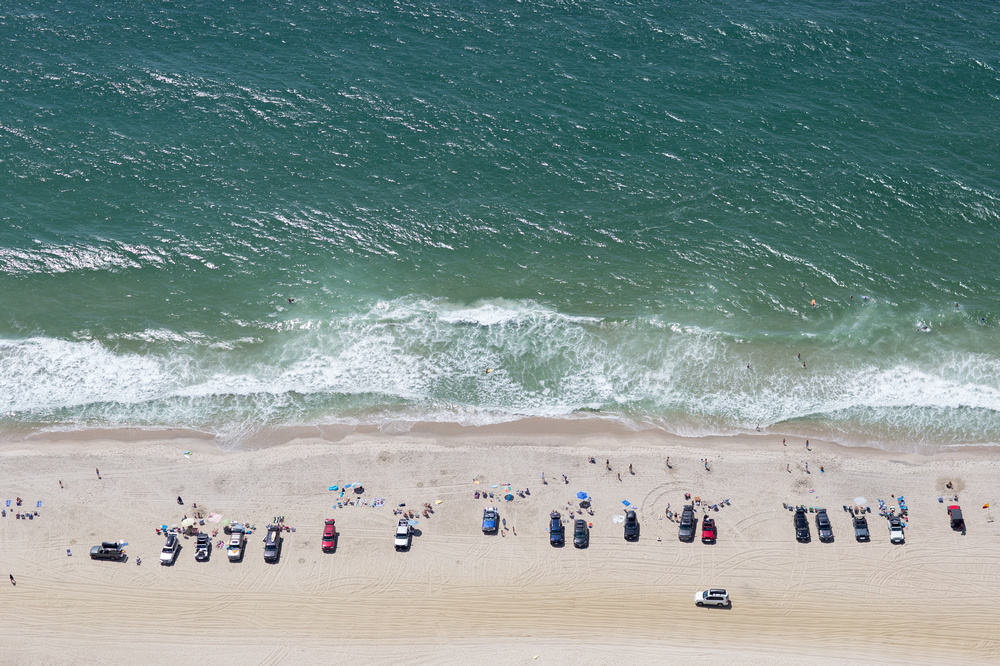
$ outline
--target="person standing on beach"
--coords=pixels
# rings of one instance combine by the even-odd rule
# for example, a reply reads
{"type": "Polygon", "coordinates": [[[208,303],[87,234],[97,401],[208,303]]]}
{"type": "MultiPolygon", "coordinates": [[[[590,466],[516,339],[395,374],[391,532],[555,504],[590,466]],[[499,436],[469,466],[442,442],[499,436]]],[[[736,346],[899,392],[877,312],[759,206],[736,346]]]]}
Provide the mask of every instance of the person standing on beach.
{"type": "Polygon", "coordinates": [[[617,475],[617,478],[620,482],[621,480],[621,476],[619,472],[617,475]]]}
{"type": "Polygon", "coordinates": [[[633,467],[631,463],[629,465],[629,473],[634,475],[633,467]]]}
{"type": "Polygon", "coordinates": [[[12,574],[9,574],[11,584],[15,586],[16,586],[16,582],[12,574]]]}
{"type": "Polygon", "coordinates": [[[95,468],[96,473],[98,478],[100,479],[101,477],[99,470],[99,468],[95,468]]]}

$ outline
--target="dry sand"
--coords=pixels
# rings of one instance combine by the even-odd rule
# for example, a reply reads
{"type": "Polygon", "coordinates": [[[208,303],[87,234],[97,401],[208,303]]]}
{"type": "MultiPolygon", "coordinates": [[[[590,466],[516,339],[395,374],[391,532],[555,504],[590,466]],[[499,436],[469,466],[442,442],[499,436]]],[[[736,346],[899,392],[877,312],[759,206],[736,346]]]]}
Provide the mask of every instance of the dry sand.
{"type": "Polygon", "coordinates": [[[0,573],[13,573],[18,585],[3,584],[4,663],[268,663],[565,663],[719,663],[744,664],[999,663],[1000,659],[1000,528],[981,507],[994,496],[1000,463],[992,450],[968,449],[924,457],[813,442],[809,452],[799,439],[782,446],[780,436],[704,439],[603,430],[593,423],[531,422],[481,429],[420,425],[406,434],[316,429],[297,431],[294,440],[227,452],[193,433],[80,433],[0,444],[0,500],[44,501],[35,520],[0,519],[0,573]],[[159,566],[157,525],[179,523],[192,505],[258,526],[242,563],[230,563],[218,548],[206,564],[194,561],[194,539],[185,540],[175,567],[159,566]],[[546,529],[549,510],[564,509],[580,490],[595,502],[590,548],[550,548],[546,529]],[[730,504],[713,513],[720,533],[718,544],[680,543],[664,508],[680,509],[685,493],[730,504]],[[798,545],[785,503],[828,507],[837,539],[829,545],[814,541],[798,545]],[[483,501],[472,494],[507,482],[531,496],[497,504],[510,529],[504,536],[480,533],[483,501]],[[422,518],[410,552],[393,551],[394,506],[439,501],[431,518],[422,518]],[[886,521],[878,517],[876,499],[905,494],[911,515],[904,546],[889,545],[886,521]],[[280,514],[297,530],[285,536],[280,563],[264,564],[260,539],[267,521],[280,514]],[[872,543],[856,544],[844,506],[861,494],[870,500],[872,543]],[[385,507],[333,507],[338,496],[327,487],[362,481],[366,498],[385,497],[385,507]],[[731,610],[695,608],[693,593],[711,586],[727,587],[734,602],[731,610]],[[91,561],[90,546],[119,538],[129,542],[127,563],[91,561]],[[623,499],[636,505],[642,527],[639,543],[626,543],[614,516],[624,514],[623,499]],[[939,496],[958,492],[969,526],[965,535],[952,531],[939,496]],[[338,551],[325,555],[320,548],[323,518],[337,518],[338,551]]]}

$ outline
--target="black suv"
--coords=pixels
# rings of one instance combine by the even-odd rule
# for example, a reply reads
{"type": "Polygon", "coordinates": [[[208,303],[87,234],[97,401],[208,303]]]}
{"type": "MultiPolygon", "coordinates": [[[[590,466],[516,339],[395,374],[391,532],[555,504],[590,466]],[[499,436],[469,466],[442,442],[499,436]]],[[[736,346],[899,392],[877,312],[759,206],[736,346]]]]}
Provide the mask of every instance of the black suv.
{"type": "Polygon", "coordinates": [[[582,519],[577,519],[575,522],[573,546],[577,548],[586,548],[589,544],[589,529],[586,521],[582,519]]]}
{"type": "Polygon", "coordinates": [[[561,514],[558,512],[550,512],[550,544],[554,546],[562,546],[564,543],[564,527],[561,520],[561,514]]]}
{"type": "Polygon", "coordinates": [[[690,542],[694,540],[697,524],[697,519],[694,517],[693,506],[689,505],[685,505],[682,512],[679,530],[679,538],[681,541],[690,542]]]}
{"type": "Polygon", "coordinates": [[[809,542],[811,539],[810,530],[805,510],[806,509],[800,507],[795,509],[794,520],[796,539],[800,542],[809,542]]]}
{"type": "Polygon", "coordinates": [[[624,537],[626,541],[637,541],[639,537],[639,524],[634,510],[628,510],[626,513],[626,517],[624,525],[624,537]]]}

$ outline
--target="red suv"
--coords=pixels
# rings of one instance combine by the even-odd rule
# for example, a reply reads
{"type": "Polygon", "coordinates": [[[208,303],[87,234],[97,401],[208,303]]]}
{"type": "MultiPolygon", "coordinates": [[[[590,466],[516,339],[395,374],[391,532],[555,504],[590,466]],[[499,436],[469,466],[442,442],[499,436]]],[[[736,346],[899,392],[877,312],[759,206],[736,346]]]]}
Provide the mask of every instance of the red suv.
{"type": "Polygon", "coordinates": [[[334,552],[336,545],[336,538],[335,519],[326,519],[321,546],[323,552],[334,552]]]}

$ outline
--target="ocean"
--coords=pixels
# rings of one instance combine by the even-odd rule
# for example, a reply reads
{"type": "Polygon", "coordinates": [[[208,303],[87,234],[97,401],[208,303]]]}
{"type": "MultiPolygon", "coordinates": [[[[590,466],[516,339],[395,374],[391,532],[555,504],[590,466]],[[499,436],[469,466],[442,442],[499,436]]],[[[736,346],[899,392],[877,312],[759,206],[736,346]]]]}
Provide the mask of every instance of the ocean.
{"type": "Polygon", "coordinates": [[[371,424],[400,431],[419,421],[488,424],[533,417],[601,419],[685,435],[778,433],[899,450],[1000,443],[1000,277],[994,253],[1000,244],[1000,7],[990,2],[590,1],[309,1],[50,2],[13,0],[0,10],[0,438],[40,431],[130,427],[200,429],[233,445],[265,429],[315,424],[371,424]]]}

